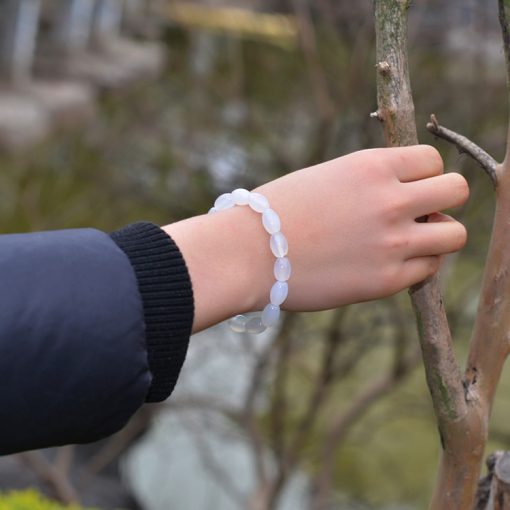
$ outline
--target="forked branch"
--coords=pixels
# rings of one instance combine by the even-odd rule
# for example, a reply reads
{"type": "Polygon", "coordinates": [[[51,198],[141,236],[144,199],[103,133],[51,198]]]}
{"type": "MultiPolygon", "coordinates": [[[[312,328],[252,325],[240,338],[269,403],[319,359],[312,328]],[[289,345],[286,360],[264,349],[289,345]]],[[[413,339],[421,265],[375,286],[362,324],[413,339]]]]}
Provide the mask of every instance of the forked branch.
{"type": "MultiPolygon", "coordinates": [[[[452,340],[437,276],[411,287],[410,293],[417,321],[427,381],[432,398],[441,439],[442,455],[439,473],[431,505],[432,510],[467,510],[472,508],[486,436],[486,407],[478,405],[481,399],[478,366],[471,365],[463,380],[454,352],[452,340]]],[[[378,108],[377,117],[383,123],[387,144],[391,146],[418,144],[408,69],[407,42],[407,14],[408,2],[401,0],[375,0],[376,15],[378,108]]]]}

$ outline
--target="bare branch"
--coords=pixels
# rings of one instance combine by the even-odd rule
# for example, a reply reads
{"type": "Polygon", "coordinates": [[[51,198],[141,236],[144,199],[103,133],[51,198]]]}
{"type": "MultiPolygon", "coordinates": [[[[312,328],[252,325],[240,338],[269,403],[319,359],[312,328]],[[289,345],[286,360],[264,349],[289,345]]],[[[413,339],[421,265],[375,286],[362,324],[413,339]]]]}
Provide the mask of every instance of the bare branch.
{"type": "Polygon", "coordinates": [[[443,300],[438,287],[434,288],[428,288],[426,293],[420,292],[427,283],[423,282],[410,289],[414,309],[417,321],[418,329],[425,367],[427,382],[432,398],[438,422],[441,439],[444,445],[444,438],[445,430],[453,423],[464,417],[467,412],[465,393],[460,370],[454,353],[452,339],[448,329],[447,333],[440,322],[440,316],[446,316],[443,300]],[[432,315],[426,330],[421,316],[423,310],[430,312],[428,305],[429,300],[434,300],[437,316],[432,315]]]}
{"type": "MultiPolygon", "coordinates": [[[[407,47],[407,2],[395,0],[376,0],[375,5],[376,23],[378,114],[383,123],[385,136],[388,146],[414,145],[418,143],[414,113],[414,106],[409,77],[407,47]]],[[[445,436],[442,429],[450,422],[465,414],[464,392],[460,372],[454,356],[451,336],[441,294],[438,277],[434,276],[410,288],[410,294],[417,320],[427,379],[439,425],[441,435],[445,436]]]]}
{"type": "Polygon", "coordinates": [[[58,501],[66,504],[77,503],[79,502],[77,494],[66,474],[59,470],[38,451],[31,451],[18,454],[18,458],[24,462],[40,480],[49,486],[53,491],[58,501]]]}
{"type": "Polygon", "coordinates": [[[325,73],[318,54],[317,43],[315,29],[309,10],[308,2],[301,0],[292,0],[292,4],[298,24],[300,45],[304,55],[306,63],[309,69],[312,82],[315,99],[320,117],[324,121],[333,120],[335,116],[335,106],[330,93],[325,73]]]}
{"type": "Polygon", "coordinates": [[[477,498],[475,510],[487,510],[485,509],[503,510],[510,505],[510,452],[497,451],[487,459],[488,475],[480,480],[477,493],[477,498]]]}
{"type": "MultiPolygon", "coordinates": [[[[255,469],[260,487],[266,487],[268,477],[263,458],[264,447],[261,427],[258,419],[256,415],[255,402],[262,385],[265,383],[267,372],[271,364],[271,359],[278,343],[281,341],[281,334],[278,334],[259,356],[251,380],[246,396],[244,406],[242,413],[242,421],[248,434],[255,465],[255,469]]],[[[292,330],[291,325],[297,316],[295,314],[287,313],[280,327],[280,332],[292,330]]]]}
{"type": "Polygon", "coordinates": [[[325,439],[321,460],[322,469],[317,480],[317,491],[312,510],[323,510],[328,507],[328,501],[331,491],[335,457],[339,446],[343,441],[351,428],[365,413],[370,407],[375,402],[397,387],[402,380],[417,366],[420,360],[420,352],[417,348],[414,353],[408,357],[406,363],[402,365],[399,371],[390,370],[382,376],[371,381],[352,398],[350,406],[344,413],[337,417],[325,439]]]}
{"type": "MultiPolygon", "coordinates": [[[[94,478],[99,473],[118,458],[133,442],[142,432],[148,428],[153,417],[156,412],[154,407],[143,407],[138,413],[134,415],[125,427],[111,437],[105,445],[96,453],[92,456],[80,470],[80,476],[78,480],[78,487],[82,492],[94,478]]],[[[161,409],[158,405],[156,409],[161,409]]]]}
{"type": "Polygon", "coordinates": [[[204,419],[202,423],[197,423],[196,417],[185,420],[181,414],[179,417],[183,422],[183,426],[191,433],[190,435],[195,445],[195,451],[199,454],[202,465],[230,499],[235,507],[242,508],[245,502],[245,498],[243,493],[238,487],[236,483],[235,473],[229,472],[228,467],[222,460],[211,445],[207,438],[210,432],[211,423],[208,419],[204,419]]]}
{"type": "Polygon", "coordinates": [[[286,444],[285,437],[285,421],[287,417],[287,382],[289,359],[291,352],[292,334],[292,330],[285,330],[281,336],[277,359],[276,374],[273,385],[274,387],[270,413],[270,427],[271,433],[270,435],[272,446],[278,460],[283,462],[285,455],[286,444]]]}
{"type": "MultiPolygon", "coordinates": [[[[443,449],[439,472],[430,508],[434,510],[465,510],[472,507],[487,435],[488,420],[492,399],[508,349],[508,335],[510,320],[510,301],[503,296],[510,295],[510,257],[506,248],[509,243],[508,218],[510,214],[510,197],[504,198],[510,191],[505,183],[508,173],[502,164],[497,191],[498,205],[496,216],[496,224],[501,220],[500,228],[495,227],[492,246],[497,245],[497,250],[490,248],[483,291],[467,370],[463,380],[454,354],[452,341],[437,275],[411,287],[410,293],[417,321],[427,381],[432,398],[443,449]]],[[[413,104],[408,75],[406,40],[406,13],[407,3],[402,0],[376,0],[377,62],[387,62],[390,67],[378,66],[378,113],[383,122],[387,143],[391,146],[417,144],[413,104]]]]}
{"type": "Polygon", "coordinates": [[[280,486],[295,466],[304,447],[307,439],[326,399],[330,395],[335,379],[335,362],[339,348],[342,342],[341,334],[346,308],[343,308],[335,310],[325,342],[320,371],[315,377],[314,384],[309,396],[307,406],[296,427],[296,431],[289,446],[286,450],[283,459],[280,477],[280,486]]]}
{"type": "Polygon", "coordinates": [[[508,10],[510,10],[510,6],[507,0],[498,0],[499,21],[501,27],[505,57],[506,68],[507,76],[507,83],[510,84],[510,35],[508,15],[508,10]]]}
{"type": "Polygon", "coordinates": [[[436,117],[433,113],[430,117],[430,121],[426,126],[428,130],[436,136],[445,140],[455,145],[460,153],[466,153],[477,163],[478,163],[491,179],[494,189],[497,187],[498,181],[497,171],[498,167],[498,162],[489,154],[480,147],[466,137],[455,132],[439,124],[436,117]]]}
{"type": "MultiPolygon", "coordinates": [[[[499,22],[500,22],[505,58],[508,94],[510,104],[510,39],[509,16],[510,6],[508,0],[498,0],[499,22]]],[[[507,143],[505,159],[505,163],[510,161],[510,122],[509,124],[507,134],[507,143]]],[[[503,170],[505,170],[505,165],[503,170]]]]}
{"type": "Polygon", "coordinates": [[[67,445],[61,447],[58,449],[54,464],[56,469],[61,472],[65,476],[67,476],[71,468],[73,461],[75,449],[75,445],[67,445]]]}

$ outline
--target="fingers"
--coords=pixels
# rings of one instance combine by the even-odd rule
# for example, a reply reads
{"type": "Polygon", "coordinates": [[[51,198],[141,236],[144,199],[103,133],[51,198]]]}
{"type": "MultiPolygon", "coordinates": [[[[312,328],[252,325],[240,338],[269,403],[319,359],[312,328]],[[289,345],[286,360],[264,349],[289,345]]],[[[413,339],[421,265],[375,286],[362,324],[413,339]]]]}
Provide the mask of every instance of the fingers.
{"type": "Polygon", "coordinates": [[[409,250],[407,254],[407,258],[421,257],[426,256],[432,256],[455,252],[464,246],[467,239],[467,233],[465,227],[460,223],[449,216],[438,213],[431,215],[428,223],[414,223],[410,234],[408,238],[408,244],[409,250]]]}
{"type": "Polygon", "coordinates": [[[457,221],[451,216],[443,213],[437,212],[427,215],[429,224],[430,223],[438,222],[457,221]]]}
{"type": "Polygon", "coordinates": [[[437,256],[431,256],[427,257],[419,257],[410,259],[404,262],[401,273],[402,283],[403,288],[408,287],[422,281],[436,273],[439,268],[441,261],[441,257],[437,256]]]}
{"type": "Polygon", "coordinates": [[[413,217],[417,217],[437,211],[462,205],[467,199],[469,195],[469,188],[466,180],[461,174],[453,172],[440,175],[417,181],[411,182],[405,184],[405,191],[408,197],[410,205],[410,209],[413,217]]]}
{"type": "Polygon", "coordinates": [[[443,161],[438,151],[433,147],[426,145],[415,145],[417,146],[404,147],[395,149],[393,157],[395,158],[393,162],[395,172],[398,178],[402,182],[409,182],[436,176],[442,174],[444,170],[443,161]]]}

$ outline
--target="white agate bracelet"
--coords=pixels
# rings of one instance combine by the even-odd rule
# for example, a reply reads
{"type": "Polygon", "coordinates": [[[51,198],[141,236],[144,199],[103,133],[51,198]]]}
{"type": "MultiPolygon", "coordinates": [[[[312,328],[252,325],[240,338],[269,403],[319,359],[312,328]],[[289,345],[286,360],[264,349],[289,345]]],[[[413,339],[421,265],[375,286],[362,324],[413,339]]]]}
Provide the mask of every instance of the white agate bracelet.
{"type": "Polygon", "coordinates": [[[249,318],[243,315],[238,315],[229,320],[229,327],[236,332],[245,332],[255,334],[261,333],[278,322],[280,314],[280,306],[288,296],[288,282],[291,272],[291,265],[289,260],[286,256],[288,252],[288,242],[280,230],[281,223],[278,214],[270,208],[268,200],[261,194],[239,188],[230,193],[221,194],[216,200],[213,207],[209,210],[209,214],[228,209],[237,205],[243,206],[248,205],[253,211],[261,213],[263,227],[270,235],[270,248],[276,259],[274,266],[274,275],[276,280],[270,291],[270,301],[259,315],[249,318]]]}

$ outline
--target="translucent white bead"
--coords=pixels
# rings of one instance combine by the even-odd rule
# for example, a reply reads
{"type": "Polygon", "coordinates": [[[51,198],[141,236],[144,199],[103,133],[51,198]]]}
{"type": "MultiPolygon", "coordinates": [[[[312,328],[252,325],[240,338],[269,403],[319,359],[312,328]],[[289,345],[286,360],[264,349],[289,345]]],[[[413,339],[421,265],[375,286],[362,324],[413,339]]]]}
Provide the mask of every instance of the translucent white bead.
{"type": "Polygon", "coordinates": [[[249,206],[255,211],[261,213],[265,210],[269,208],[269,203],[267,199],[261,194],[255,192],[251,192],[249,199],[249,206]]]}
{"type": "Polygon", "coordinates": [[[274,266],[274,275],[277,281],[273,285],[270,292],[270,302],[265,307],[260,315],[248,319],[243,315],[238,315],[229,320],[229,326],[234,332],[257,334],[278,323],[280,315],[280,305],[287,299],[289,290],[287,282],[291,274],[291,264],[286,256],[288,252],[288,243],[286,237],[280,232],[281,222],[277,213],[270,208],[268,200],[261,193],[251,192],[243,188],[239,188],[229,193],[224,193],[217,198],[213,207],[209,210],[210,214],[236,206],[249,205],[252,210],[262,214],[262,221],[264,229],[270,234],[270,248],[276,259],[274,266]]]}
{"type": "Polygon", "coordinates": [[[247,321],[245,331],[248,333],[257,334],[261,333],[266,330],[266,327],[262,322],[260,317],[253,317],[247,321]]]}
{"type": "Polygon", "coordinates": [[[273,234],[279,231],[281,226],[280,219],[276,212],[271,209],[265,209],[262,214],[262,222],[265,229],[269,234],[273,234]]]}
{"type": "Polygon", "coordinates": [[[231,193],[232,197],[233,200],[236,205],[247,205],[249,202],[250,196],[250,192],[247,190],[242,188],[238,188],[231,193]]]}
{"type": "Polygon", "coordinates": [[[235,204],[230,193],[226,193],[221,195],[216,199],[214,206],[218,211],[220,210],[224,210],[233,207],[235,204]]]}
{"type": "Polygon", "coordinates": [[[269,303],[263,310],[261,316],[261,320],[265,327],[269,327],[273,326],[278,322],[280,314],[280,306],[269,303]]]}
{"type": "Polygon", "coordinates": [[[291,272],[291,265],[289,259],[286,257],[282,257],[276,259],[274,266],[274,275],[277,280],[282,282],[286,281],[290,278],[291,272]]]}
{"type": "Polygon", "coordinates": [[[288,285],[286,282],[278,281],[272,286],[270,293],[270,300],[271,304],[280,306],[284,302],[288,295],[288,285]]]}
{"type": "Polygon", "coordinates": [[[247,317],[246,317],[242,315],[237,315],[229,320],[228,323],[230,328],[235,332],[241,333],[246,331],[246,324],[248,321],[247,317]]]}
{"type": "Polygon", "coordinates": [[[288,252],[288,243],[284,235],[280,232],[275,232],[277,233],[271,235],[270,242],[270,247],[273,254],[277,257],[284,257],[288,252]]]}

